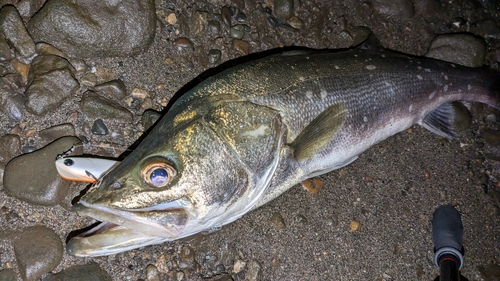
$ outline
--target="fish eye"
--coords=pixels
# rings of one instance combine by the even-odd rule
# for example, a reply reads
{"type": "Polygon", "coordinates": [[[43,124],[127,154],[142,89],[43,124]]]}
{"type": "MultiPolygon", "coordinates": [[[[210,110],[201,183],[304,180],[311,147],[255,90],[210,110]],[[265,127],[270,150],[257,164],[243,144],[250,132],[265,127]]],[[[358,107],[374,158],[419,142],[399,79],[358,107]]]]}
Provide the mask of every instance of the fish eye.
{"type": "Polygon", "coordinates": [[[167,185],[173,178],[176,174],[176,170],[171,166],[165,163],[159,162],[161,163],[153,163],[146,166],[141,170],[141,175],[143,180],[151,186],[156,187],[162,187],[167,185]]]}

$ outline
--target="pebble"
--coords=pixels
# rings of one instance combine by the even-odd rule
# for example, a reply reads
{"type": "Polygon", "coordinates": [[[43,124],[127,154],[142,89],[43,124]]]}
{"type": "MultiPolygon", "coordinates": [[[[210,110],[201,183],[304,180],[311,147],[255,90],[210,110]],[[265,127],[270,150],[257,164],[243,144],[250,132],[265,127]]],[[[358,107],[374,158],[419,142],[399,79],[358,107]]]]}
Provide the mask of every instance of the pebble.
{"type": "Polygon", "coordinates": [[[54,0],[46,2],[43,6],[30,20],[27,26],[30,33],[36,42],[46,42],[75,57],[86,57],[131,56],[136,55],[146,50],[154,38],[156,28],[156,17],[154,1],[132,0],[118,3],[114,0],[109,0],[94,2],[79,2],[75,3],[64,0],[54,0]]]}
{"type": "Polygon", "coordinates": [[[41,7],[42,7],[44,3],[43,1],[31,0],[20,0],[19,2],[15,3],[15,6],[19,12],[19,13],[26,23],[41,7]]]}
{"type": "Polygon", "coordinates": [[[50,127],[40,131],[39,135],[42,139],[46,141],[50,141],[66,136],[74,136],[75,134],[75,130],[73,124],[67,123],[66,124],[62,124],[50,127]]]}
{"type": "Polygon", "coordinates": [[[148,92],[146,90],[138,88],[134,88],[131,93],[131,96],[134,98],[143,100],[144,99],[147,97],[148,97],[148,92]]]}
{"type": "Polygon", "coordinates": [[[356,26],[350,30],[350,33],[353,41],[352,42],[352,46],[357,46],[362,43],[366,41],[366,40],[372,32],[371,31],[368,27],[362,26],[356,26]]]}
{"type": "Polygon", "coordinates": [[[26,29],[22,19],[18,12],[14,6],[6,5],[8,6],[3,6],[0,10],[0,29],[9,43],[20,55],[19,59],[23,61],[23,63],[29,64],[36,55],[35,43],[28,33],[26,29]]]}
{"type": "Polygon", "coordinates": [[[250,47],[248,42],[243,40],[237,39],[233,39],[232,42],[232,47],[242,55],[248,55],[249,53],[249,47],[250,47]]]}
{"type": "Polygon", "coordinates": [[[286,228],[286,226],[284,220],[282,216],[279,212],[275,212],[271,217],[268,222],[274,227],[278,230],[282,230],[286,228]]]}
{"type": "Polygon", "coordinates": [[[16,275],[14,271],[9,269],[2,269],[4,270],[0,270],[0,280],[5,281],[16,281],[18,280],[16,275]]]}
{"type": "Polygon", "coordinates": [[[237,260],[234,264],[233,269],[233,273],[238,273],[245,269],[246,266],[246,262],[242,260],[237,260]]]}
{"type": "Polygon", "coordinates": [[[179,254],[180,258],[188,260],[194,261],[195,253],[194,249],[188,246],[183,246],[179,254]]]}
{"type": "Polygon", "coordinates": [[[21,145],[20,137],[17,135],[11,134],[7,134],[0,137],[0,165],[4,165],[13,158],[21,153],[20,149],[21,145]]]}
{"type": "Polygon", "coordinates": [[[56,274],[51,274],[43,278],[42,281],[113,281],[112,277],[95,262],[90,262],[92,263],[81,265],[76,265],[68,268],[56,274]]]}
{"type": "Polygon", "coordinates": [[[487,264],[484,266],[478,266],[477,268],[480,273],[482,278],[486,281],[495,281],[500,280],[500,265],[496,264],[493,264],[489,263],[491,264],[487,264]]]}
{"type": "Polygon", "coordinates": [[[76,92],[79,86],[78,82],[73,76],[73,68],[68,61],[60,57],[53,55],[42,55],[36,57],[32,63],[28,79],[29,85],[25,93],[27,99],[26,104],[26,110],[36,115],[43,115],[57,108],[68,98],[76,92]]]}
{"type": "Polygon", "coordinates": [[[236,14],[235,19],[236,21],[241,23],[245,23],[247,20],[247,16],[243,13],[240,11],[236,14]]]}
{"type": "Polygon", "coordinates": [[[98,119],[94,121],[92,128],[92,134],[97,135],[105,135],[109,134],[109,130],[108,129],[104,123],[102,119],[98,119]]]}
{"type": "Polygon", "coordinates": [[[3,35],[4,34],[0,34],[0,61],[7,61],[11,59],[11,51],[9,46],[3,35]]]}
{"type": "Polygon", "coordinates": [[[175,39],[173,43],[176,48],[180,51],[185,50],[189,50],[193,51],[194,49],[194,45],[192,41],[185,37],[180,37],[176,39],[175,39]]]}
{"type": "Polygon", "coordinates": [[[177,17],[175,13],[170,13],[170,15],[169,13],[165,19],[167,23],[171,25],[175,25],[177,22],[177,17]]]}
{"type": "Polygon", "coordinates": [[[8,80],[8,77],[13,75],[9,75],[0,78],[0,112],[2,112],[11,120],[17,122],[21,121],[25,117],[24,107],[25,99],[23,95],[21,94],[22,88],[8,80]]]}
{"type": "Polygon", "coordinates": [[[359,230],[360,228],[360,222],[353,220],[350,223],[350,232],[355,232],[359,230]]]}
{"type": "Polygon", "coordinates": [[[72,58],[70,59],[69,60],[70,64],[74,67],[76,73],[81,75],[82,73],[86,72],[88,68],[84,60],[76,58],[72,58]]]}
{"type": "Polygon", "coordinates": [[[233,38],[240,39],[244,37],[245,33],[245,29],[243,25],[239,24],[235,25],[230,28],[230,37],[233,38]]]}
{"type": "Polygon", "coordinates": [[[126,95],[126,88],[125,84],[122,80],[116,79],[117,80],[112,80],[94,87],[94,91],[101,96],[113,99],[114,98],[123,99],[126,95]]]}
{"type": "Polygon", "coordinates": [[[159,272],[163,273],[167,273],[171,270],[170,269],[168,266],[166,258],[164,254],[161,254],[155,262],[154,266],[156,267],[159,272]]]}
{"type": "Polygon", "coordinates": [[[62,242],[58,235],[44,226],[34,226],[23,229],[13,242],[14,251],[19,268],[20,273],[24,281],[37,280],[44,274],[56,268],[63,256],[63,247],[62,242]]]}
{"type": "MultiPolygon", "coordinates": [[[[58,204],[66,195],[71,182],[63,180],[59,175],[54,164],[54,159],[60,154],[68,150],[75,145],[80,143],[79,139],[75,137],[63,137],[51,143],[43,148],[28,154],[23,154],[13,159],[6,164],[4,175],[4,188],[8,195],[35,205],[52,206],[58,204]],[[38,176],[35,177],[26,177],[27,170],[38,176]]],[[[82,146],[76,146],[73,154],[79,155],[83,153],[82,146]]]]}
{"type": "Polygon", "coordinates": [[[93,92],[87,91],[83,96],[80,102],[80,107],[82,112],[89,117],[93,118],[110,119],[116,119],[124,123],[128,123],[132,121],[133,116],[131,112],[124,108],[114,102],[105,99],[100,97],[93,92]]]}
{"type": "Polygon", "coordinates": [[[304,189],[305,189],[311,194],[317,194],[322,187],[323,183],[322,182],[319,178],[313,178],[311,179],[307,179],[301,183],[304,189]]]}
{"type": "Polygon", "coordinates": [[[208,13],[206,12],[201,11],[197,11],[193,14],[192,19],[192,21],[194,25],[194,32],[195,34],[199,34],[203,32],[207,23],[208,17],[208,13]]]}
{"type": "Polygon", "coordinates": [[[256,260],[252,259],[247,263],[247,271],[245,275],[245,280],[248,281],[256,281],[261,280],[262,269],[262,265],[256,260]]]}
{"type": "Polygon", "coordinates": [[[471,67],[478,67],[482,66],[486,53],[486,46],[483,40],[471,34],[445,34],[443,35],[439,35],[434,38],[425,56],[471,67]]]}
{"type": "Polygon", "coordinates": [[[146,268],[146,272],[147,280],[150,281],[160,281],[160,274],[158,270],[155,265],[149,264],[146,268]]]}
{"type": "Polygon", "coordinates": [[[480,24],[480,28],[482,35],[482,37],[489,39],[500,39],[500,29],[496,22],[492,20],[486,20],[480,24]]]}
{"type": "Polygon", "coordinates": [[[289,19],[293,16],[294,10],[294,0],[274,0],[274,11],[276,16],[281,19],[285,21],[289,19]]]}
{"type": "Polygon", "coordinates": [[[51,45],[46,43],[40,42],[35,45],[36,50],[39,55],[55,55],[63,58],[68,59],[67,55],[62,52],[62,51],[51,45]]]}
{"type": "Polygon", "coordinates": [[[11,65],[14,70],[22,77],[22,81],[25,83],[26,83],[28,79],[28,75],[30,70],[30,66],[27,64],[23,63],[17,59],[15,58],[11,60],[11,65]]]}
{"type": "Polygon", "coordinates": [[[220,23],[218,21],[214,20],[210,20],[207,22],[208,30],[213,34],[219,34],[220,30],[220,23]]]}
{"type": "Polygon", "coordinates": [[[296,16],[292,16],[287,22],[290,26],[296,29],[302,29],[303,25],[303,21],[297,17],[296,16]]]}
{"type": "Polygon", "coordinates": [[[97,83],[97,77],[95,73],[85,73],[80,79],[80,84],[84,86],[90,87],[94,87],[97,83]]]}
{"type": "Polygon", "coordinates": [[[211,65],[215,65],[216,64],[220,61],[222,53],[220,50],[216,49],[211,49],[208,54],[208,61],[211,65]]]}
{"type": "Polygon", "coordinates": [[[228,27],[232,26],[231,25],[231,9],[229,7],[225,6],[223,8],[222,6],[221,12],[222,22],[228,27]]]}
{"type": "Polygon", "coordinates": [[[151,109],[147,109],[147,111],[146,109],[142,115],[141,120],[141,121],[144,131],[145,131],[151,127],[160,117],[161,115],[160,113],[156,111],[151,109]]]}
{"type": "Polygon", "coordinates": [[[412,1],[410,0],[371,0],[370,3],[375,13],[376,13],[387,18],[392,18],[398,20],[408,20],[414,16],[415,12],[412,1]]]}

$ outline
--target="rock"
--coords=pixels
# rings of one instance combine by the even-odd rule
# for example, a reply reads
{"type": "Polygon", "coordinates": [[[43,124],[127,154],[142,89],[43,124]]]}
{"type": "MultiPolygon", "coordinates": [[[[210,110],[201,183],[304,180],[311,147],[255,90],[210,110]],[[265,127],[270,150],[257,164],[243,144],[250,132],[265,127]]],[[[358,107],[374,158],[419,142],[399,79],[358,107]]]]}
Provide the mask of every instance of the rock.
{"type": "Polygon", "coordinates": [[[92,118],[113,119],[121,120],[122,122],[127,123],[131,122],[133,117],[131,112],[117,104],[113,102],[100,97],[96,94],[92,92],[87,91],[83,96],[80,102],[80,107],[83,113],[92,118]]]}
{"type": "Polygon", "coordinates": [[[0,34],[0,61],[6,61],[11,59],[11,51],[9,46],[3,35],[4,34],[0,34]]]}
{"type": "Polygon", "coordinates": [[[17,277],[14,271],[9,269],[5,269],[0,271],[0,280],[3,281],[16,281],[17,279],[17,277]]]}
{"type": "Polygon", "coordinates": [[[43,130],[39,132],[39,135],[43,140],[48,141],[52,141],[65,136],[74,136],[75,134],[75,130],[73,125],[69,123],[65,123],[67,124],[62,124],[50,127],[43,130]]]}
{"type": "Polygon", "coordinates": [[[256,281],[261,280],[261,276],[262,268],[261,264],[256,260],[252,259],[247,264],[247,271],[245,275],[245,280],[250,281],[256,281]]]}
{"type": "Polygon", "coordinates": [[[236,14],[235,19],[236,21],[241,23],[245,23],[247,20],[247,16],[243,13],[240,11],[236,14]]]}
{"type": "Polygon", "coordinates": [[[244,55],[248,55],[249,51],[249,47],[250,47],[248,42],[243,40],[237,39],[233,39],[232,44],[233,48],[241,54],[244,55]]]}
{"type": "MultiPolygon", "coordinates": [[[[71,182],[63,180],[58,174],[55,166],[54,161],[58,155],[68,150],[75,145],[80,143],[79,139],[75,137],[63,137],[48,145],[41,149],[31,153],[18,156],[6,164],[4,175],[4,186],[5,190],[8,195],[35,205],[52,206],[58,204],[66,195],[71,182]],[[26,177],[27,171],[37,175],[32,177],[26,177]]],[[[76,146],[74,154],[82,154],[83,150],[81,146],[76,146]]]]}
{"type": "Polygon", "coordinates": [[[177,18],[175,14],[175,12],[174,14],[173,12],[169,14],[165,19],[167,23],[171,25],[175,25],[177,22],[177,18]]]}
{"type": "Polygon", "coordinates": [[[173,43],[176,48],[180,51],[185,50],[189,50],[193,51],[194,49],[194,45],[192,41],[185,37],[180,37],[176,39],[175,39],[173,43]]]}
{"type": "Polygon", "coordinates": [[[63,253],[63,247],[62,242],[58,235],[51,230],[43,226],[34,226],[23,229],[22,231],[13,242],[14,251],[19,268],[19,270],[23,280],[37,280],[44,274],[54,269],[61,261],[63,253]]]}
{"type": "Polygon", "coordinates": [[[28,75],[30,70],[30,66],[27,64],[22,63],[22,62],[15,58],[11,60],[11,65],[14,70],[22,77],[22,81],[25,83],[26,83],[28,79],[28,75]]]}
{"type": "Polygon", "coordinates": [[[142,89],[138,88],[134,88],[131,93],[131,96],[134,98],[142,100],[149,96],[147,90],[142,89]]]}
{"type": "Polygon", "coordinates": [[[60,50],[49,44],[42,42],[41,43],[37,43],[35,46],[36,50],[39,55],[55,55],[61,57],[65,59],[68,59],[67,55],[60,50]]]}
{"type": "Polygon", "coordinates": [[[243,25],[239,24],[235,25],[230,28],[230,37],[232,38],[239,39],[243,38],[245,34],[245,30],[243,25]]]}
{"type": "Polygon", "coordinates": [[[43,281],[112,281],[111,276],[96,263],[92,262],[84,265],[78,265],[70,267],[56,274],[47,276],[41,280],[43,281]]]}
{"type": "Polygon", "coordinates": [[[9,43],[20,55],[20,59],[25,63],[29,64],[33,58],[36,54],[35,45],[32,39],[28,33],[25,27],[21,17],[18,12],[14,6],[7,5],[1,8],[0,13],[0,29],[9,43]]]}
{"type": "Polygon", "coordinates": [[[500,265],[496,264],[488,264],[484,266],[478,266],[477,268],[480,273],[482,278],[486,281],[496,281],[500,280],[500,265]]]}
{"type": "Polygon", "coordinates": [[[245,269],[246,266],[246,262],[242,260],[237,260],[234,264],[233,269],[233,273],[238,273],[245,269]]]}
{"type": "Polygon", "coordinates": [[[23,20],[27,21],[42,7],[45,2],[46,1],[34,0],[21,0],[15,4],[16,7],[23,20]]]}
{"type": "Polygon", "coordinates": [[[162,115],[158,112],[154,110],[150,109],[147,110],[146,109],[142,115],[141,122],[144,130],[145,130],[149,129],[160,117],[162,115]]]}
{"type": "Polygon", "coordinates": [[[154,0],[140,1],[142,0],[120,1],[112,0],[92,2],[82,1],[49,0],[44,5],[28,22],[28,30],[36,42],[46,42],[73,56],[84,57],[132,56],[141,53],[147,48],[154,38],[156,22],[154,0]]]}
{"type": "Polygon", "coordinates": [[[147,280],[150,281],[159,281],[161,280],[159,275],[160,275],[159,271],[158,270],[154,265],[150,264],[146,267],[146,272],[147,280]]]}
{"type": "Polygon", "coordinates": [[[195,34],[199,34],[203,32],[207,23],[208,19],[209,16],[207,12],[197,11],[193,14],[192,18],[192,22],[194,26],[194,32],[195,34]]]}
{"type": "Polygon", "coordinates": [[[94,88],[95,92],[101,96],[103,96],[109,98],[116,98],[121,99],[125,97],[126,95],[126,87],[123,81],[118,79],[114,80],[112,80],[102,84],[98,85],[94,88]]]}
{"type": "Polygon", "coordinates": [[[68,61],[60,57],[53,55],[41,55],[34,59],[30,69],[28,80],[29,86],[25,93],[27,100],[25,105],[28,111],[36,115],[43,115],[57,108],[68,98],[76,92],[79,86],[78,82],[73,76],[74,69],[68,61]]]}
{"type": "Polygon", "coordinates": [[[222,53],[220,50],[216,49],[211,49],[208,54],[208,62],[212,65],[213,65],[217,64],[220,60],[222,53]]]}
{"type": "Polygon", "coordinates": [[[86,73],[81,77],[80,81],[81,85],[89,87],[94,87],[97,83],[97,77],[95,73],[86,73]]]}
{"type": "Polygon", "coordinates": [[[439,35],[434,38],[425,56],[471,67],[477,67],[482,66],[486,53],[486,47],[483,39],[470,34],[446,34],[444,35],[439,35]]]}
{"type": "Polygon", "coordinates": [[[279,212],[277,212],[273,214],[269,220],[269,223],[273,226],[278,230],[281,230],[286,228],[286,226],[284,220],[282,216],[279,212]]]}
{"type": "Polygon", "coordinates": [[[97,135],[105,135],[109,134],[109,130],[108,129],[104,123],[102,119],[96,119],[92,127],[92,134],[97,135]]]}
{"type": "Polygon", "coordinates": [[[274,0],[274,11],[276,16],[281,19],[285,21],[289,19],[293,16],[294,10],[294,0],[274,0]]]}
{"type": "Polygon", "coordinates": [[[374,12],[382,16],[401,20],[405,20],[409,19],[414,16],[415,12],[412,1],[410,0],[371,0],[370,2],[374,12]]]}
{"type": "Polygon", "coordinates": [[[208,26],[208,30],[213,34],[219,34],[220,30],[220,23],[218,21],[214,20],[209,20],[207,24],[208,26]]]}
{"type": "Polygon", "coordinates": [[[486,20],[480,24],[481,34],[482,32],[482,37],[488,39],[500,39],[500,29],[496,22],[492,20],[486,20]]]}
{"type": "Polygon", "coordinates": [[[303,21],[297,17],[296,16],[292,16],[287,22],[292,28],[299,29],[299,30],[302,29],[303,25],[303,21]]]}
{"type": "Polygon", "coordinates": [[[360,222],[353,220],[350,223],[350,232],[355,232],[359,230],[361,225],[360,222]]]}
{"type": "Polygon", "coordinates": [[[21,93],[22,89],[17,85],[9,80],[8,76],[0,77],[0,111],[7,115],[10,119],[16,122],[21,121],[24,117],[24,104],[25,102],[24,97],[21,93]]]}
{"type": "Polygon", "coordinates": [[[231,25],[231,11],[229,7],[225,6],[223,8],[222,6],[221,12],[222,22],[228,27],[232,26],[231,25]]]}
{"type": "Polygon", "coordinates": [[[0,137],[0,165],[4,165],[14,157],[20,154],[21,152],[20,150],[21,146],[20,137],[17,135],[11,134],[7,134],[0,137]]]}

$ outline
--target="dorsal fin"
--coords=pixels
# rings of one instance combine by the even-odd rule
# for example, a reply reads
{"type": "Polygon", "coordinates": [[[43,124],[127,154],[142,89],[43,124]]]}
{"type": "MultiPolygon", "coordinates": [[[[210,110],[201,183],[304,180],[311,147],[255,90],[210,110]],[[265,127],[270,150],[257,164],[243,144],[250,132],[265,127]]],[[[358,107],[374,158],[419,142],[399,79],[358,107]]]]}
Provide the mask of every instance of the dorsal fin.
{"type": "Polygon", "coordinates": [[[345,122],[346,114],[346,110],[344,104],[334,104],[328,108],[311,121],[290,145],[293,148],[295,160],[302,161],[311,158],[328,145],[328,144],[345,122]]]}

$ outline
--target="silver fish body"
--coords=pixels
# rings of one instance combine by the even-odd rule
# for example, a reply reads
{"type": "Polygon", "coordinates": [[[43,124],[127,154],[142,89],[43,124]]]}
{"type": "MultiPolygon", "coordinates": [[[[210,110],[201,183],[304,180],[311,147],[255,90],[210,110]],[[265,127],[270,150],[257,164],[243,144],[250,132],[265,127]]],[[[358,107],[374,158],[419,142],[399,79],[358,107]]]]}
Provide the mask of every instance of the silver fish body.
{"type": "Polygon", "coordinates": [[[231,68],[202,82],[179,99],[138,147],[120,164],[102,178],[74,207],[78,213],[103,221],[100,225],[84,234],[71,239],[67,246],[68,253],[79,256],[95,256],[112,254],[144,246],[182,238],[203,231],[210,231],[235,220],[251,210],[268,202],[303,180],[343,167],[356,159],[358,155],[375,144],[417,123],[443,136],[454,137],[452,127],[454,111],[451,102],[459,100],[485,103],[500,109],[500,74],[487,68],[469,68],[431,59],[412,57],[389,52],[353,50],[345,52],[331,52],[272,56],[231,68]]]}

